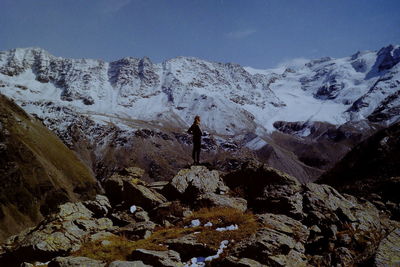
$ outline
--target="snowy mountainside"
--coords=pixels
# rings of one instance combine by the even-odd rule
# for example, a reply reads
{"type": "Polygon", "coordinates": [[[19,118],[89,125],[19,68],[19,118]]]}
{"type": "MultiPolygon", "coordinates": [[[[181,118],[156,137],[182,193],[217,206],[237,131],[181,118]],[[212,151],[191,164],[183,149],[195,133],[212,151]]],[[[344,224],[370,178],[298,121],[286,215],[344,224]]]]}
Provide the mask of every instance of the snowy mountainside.
{"type": "MultiPolygon", "coordinates": [[[[61,106],[71,106],[79,113],[95,112],[96,113],[148,121],[156,121],[162,124],[185,127],[190,123],[194,115],[198,114],[202,116],[205,127],[214,132],[223,134],[236,133],[249,128],[253,129],[257,126],[252,121],[252,115],[241,106],[246,104],[267,108],[283,105],[268,87],[269,79],[259,75],[251,75],[238,65],[231,64],[213,63],[191,58],[178,58],[169,60],[160,64],[152,64],[148,58],[139,59],[127,58],[109,63],[98,60],[74,60],[55,57],[40,49],[16,49],[0,53],[0,77],[4,86],[1,92],[12,97],[19,102],[24,103],[32,101],[52,101],[57,103],[61,106]],[[29,88],[23,91],[20,86],[29,88]]],[[[113,119],[113,123],[120,124],[124,122],[113,119]]]]}
{"type": "Polygon", "coordinates": [[[184,133],[196,114],[202,116],[202,129],[211,135],[205,136],[204,159],[218,165],[231,164],[229,157],[245,158],[257,156],[272,166],[296,176],[301,181],[312,180],[342,157],[355,144],[381,127],[385,127],[400,119],[400,47],[391,45],[377,51],[364,51],[345,58],[324,58],[293,64],[281,69],[258,70],[231,63],[217,63],[189,57],[179,57],[155,64],[148,58],[139,59],[128,57],[112,62],[89,59],[68,59],[54,56],[39,48],[21,48],[0,52],[0,92],[14,100],[28,112],[37,116],[69,146],[75,150],[100,177],[105,177],[117,168],[138,165],[146,170],[155,179],[165,178],[190,162],[190,138],[184,133]],[[327,154],[326,149],[332,148],[332,141],[336,148],[327,154]]]}
{"type": "Polygon", "coordinates": [[[376,52],[359,52],[350,57],[336,59],[326,58],[311,61],[302,66],[287,69],[282,73],[275,73],[271,70],[258,71],[250,68],[244,68],[237,64],[209,62],[195,58],[179,57],[155,65],[148,58],[138,59],[129,57],[109,63],[101,60],[79,59],[66,59],[53,56],[39,48],[16,49],[0,52],[0,68],[1,92],[24,104],[52,101],[58,105],[70,107],[82,114],[96,113],[95,121],[101,121],[101,114],[105,115],[104,120],[119,125],[125,122],[121,118],[152,121],[164,126],[185,127],[190,123],[194,115],[198,114],[202,116],[204,127],[215,134],[229,135],[247,131],[274,130],[273,125],[274,121],[323,121],[338,125],[351,121],[369,120],[390,123],[398,120],[400,70],[399,72],[400,47],[391,45],[376,52]]]}

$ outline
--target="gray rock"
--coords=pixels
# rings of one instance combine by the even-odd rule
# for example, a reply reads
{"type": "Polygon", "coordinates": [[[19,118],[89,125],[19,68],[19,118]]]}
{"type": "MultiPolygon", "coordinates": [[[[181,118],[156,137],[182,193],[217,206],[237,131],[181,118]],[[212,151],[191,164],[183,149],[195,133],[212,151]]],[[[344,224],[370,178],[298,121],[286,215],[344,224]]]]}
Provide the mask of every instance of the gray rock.
{"type": "Polygon", "coordinates": [[[179,254],[175,251],[171,250],[165,251],[157,251],[141,249],[135,249],[131,254],[129,258],[129,260],[139,260],[145,263],[146,264],[156,267],[174,267],[183,265],[180,258],[179,254]]]}
{"type": "Polygon", "coordinates": [[[257,162],[251,161],[245,163],[240,170],[228,174],[224,176],[224,182],[235,192],[241,192],[241,196],[248,200],[248,206],[257,212],[262,213],[269,212],[267,213],[285,214],[295,218],[301,219],[303,215],[302,208],[303,201],[301,192],[303,188],[296,178],[257,162]]]}
{"type": "Polygon", "coordinates": [[[123,183],[124,192],[123,190],[123,198],[126,204],[131,205],[137,205],[142,207],[146,210],[150,210],[167,201],[165,197],[153,189],[149,188],[144,185],[135,182],[131,180],[125,181],[123,183]]]}
{"type": "Polygon", "coordinates": [[[233,256],[240,258],[249,258],[257,261],[263,264],[275,266],[293,266],[294,263],[297,266],[305,266],[306,264],[305,250],[304,245],[308,237],[309,233],[308,229],[299,222],[284,215],[268,214],[264,214],[257,217],[263,226],[252,236],[237,243],[233,249],[233,256]]]}
{"type": "Polygon", "coordinates": [[[131,167],[125,169],[119,173],[116,173],[104,180],[103,183],[104,188],[108,197],[113,204],[117,204],[122,202],[124,197],[124,181],[129,182],[141,182],[140,178],[141,179],[145,171],[136,167],[131,167]]]}
{"type": "Polygon", "coordinates": [[[6,242],[4,248],[7,255],[17,261],[21,259],[29,261],[34,260],[47,261],[56,256],[63,255],[78,250],[85,238],[95,233],[107,230],[113,230],[112,222],[107,218],[102,218],[96,219],[92,217],[93,213],[89,210],[81,203],[67,203],[59,206],[59,212],[48,217],[37,226],[26,230],[17,235],[10,237],[6,242]]]}
{"type": "Polygon", "coordinates": [[[216,254],[216,251],[208,247],[207,245],[197,242],[196,235],[194,234],[190,234],[179,238],[169,240],[165,243],[168,245],[168,248],[178,252],[183,262],[190,260],[193,256],[197,255],[201,256],[214,255],[216,254]]]}
{"type": "Polygon", "coordinates": [[[114,261],[109,264],[108,267],[152,267],[151,265],[147,265],[145,264],[141,261],[114,261]]]}
{"type": "Polygon", "coordinates": [[[396,228],[395,230],[391,232],[388,236],[381,241],[377,250],[375,258],[375,265],[379,267],[388,266],[400,266],[400,228],[396,228]]]}
{"type": "Polygon", "coordinates": [[[83,203],[88,209],[94,213],[96,217],[104,217],[108,215],[108,214],[111,210],[111,205],[107,197],[103,195],[96,195],[96,196],[95,200],[92,200],[83,202],[83,203]]]}
{"type": "Polygon", "coordinates": [[[309,236],[310,232],[308,228],[300,222],[296,220],[284,215],[279,215],[266,213],[266,214],[257,215],[259,222],[263,225],[292,237],[298,242],[305,244],[309,236]]]}
{"type": "Polygon", "coordinates": [[[374,205],[365,200],[360,200],[350,195],[342,195],[333,188],[327,185],[319,185],[310,183],[305,186],[303,210],[306,216],[303,222],[307,225],[313,225],[317,224],[321,231],[318,235],[313,233],[308,243],[308,252],[313,255],[320,255],[320,258],[316,257],[312,257],[313,264],[325,264],[329,260],[342,261],[354,265],[365,261],[371,258],[375,253],[375,249],[378,245],[382,236],[384,229],[381,223],[382,219],[379,212],[374,205]],[[343,247],[336,252],[343,252],[341,255],[333,253],[331,258],[329,249],[334,250],[343,247]],[[324,252],[322,248],[327,248],[324,252]]]}
{"type": "Polygon", "coordinates": [[[106,266],[106,263],[96,260],[85,257],[76,257],[71,256],[67,257],[57,257],[51,261],[48,265],[48,267],[83,267],[81,266],[90,267],[102,267],[106,266]]]}
{"type": "Polygon", "coordinates": [[[181,170],[177,174],[166,187],[166,191],[171,195],[178,198],[183,198],[188,201],[194,200],[199,195],[206,193],[215,193],[226,192],[227,188],[220,177],[218,171],[209,171],[206,167],[202,166],[193,166],[189,169],[185,169],[181,170]]]}

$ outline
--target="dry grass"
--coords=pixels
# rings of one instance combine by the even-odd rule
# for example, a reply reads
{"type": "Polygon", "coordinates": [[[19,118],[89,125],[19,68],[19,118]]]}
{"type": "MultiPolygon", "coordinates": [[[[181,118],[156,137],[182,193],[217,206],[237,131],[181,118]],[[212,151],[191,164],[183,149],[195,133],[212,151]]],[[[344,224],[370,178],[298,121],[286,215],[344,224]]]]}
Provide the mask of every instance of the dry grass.
{"type": "Polygon", "coordinates": [[[133,250],[141,248],[142,249],[155,250],[162,251],[168,248],[163,244],[168,240],[178,238],[196,232],[201,232],[196,235],[199,242],[206,244],[211,248],[218,249],[222,240],[233,240],[238,241],[249,236],[257,231],[259,227],[253,214],[249,213],[244,213],[232,208],[212,208],[210,209],[204,209],[194,212],[192,216],[187,218],[178,225],[173,227],[156,229],[152,235],[148,238],[135,241],[128,240],[127,238],[118,236],[104,239],[110,242],[108,245],[103,245],[102,240],[86,243],[76,252],[72,254],[78,256],[82,256],[109,262],[116,260],[126,260],[133,250]],[[202,226],[190,228],[183,227],[189,225],[192,219],[199,219],[202,225],[208,222],[212,223],[213,227],[206,227],[202,226]],[[237,224],[239,228],[238,230],[219,232],[214,229],[217,227],[225,227],[233,224],[237,224]]]}
{"type": "Polygon", "coordinates": [[[252,235],[260,227],[252,213],[244,213],[236,209],[223,207],[218,207],[209,209],[205,208],[193,213],[193,215],[185,220],[187,223],[194,219],[199,219],[202,225],[210,221],[214,225],[211,227],[198,227],[197,231],[201,231],[198,235],[198,241],[207,245],[212,248],[217,249],[223,240],[233,240],[237,241],[252,235]],[[218,232],[214,229],[217,227],[224,227],[237,224],[238,226],[238,230],[218,232]]]}

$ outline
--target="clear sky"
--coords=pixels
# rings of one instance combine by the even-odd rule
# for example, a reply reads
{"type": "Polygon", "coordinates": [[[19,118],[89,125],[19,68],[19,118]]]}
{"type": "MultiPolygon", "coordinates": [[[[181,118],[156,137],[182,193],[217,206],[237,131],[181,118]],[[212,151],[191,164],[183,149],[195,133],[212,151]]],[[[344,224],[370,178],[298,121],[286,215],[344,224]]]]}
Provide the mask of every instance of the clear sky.
{"type": "Polygon", "coordinates": [[[400,0],[158,0],[0,0],[0,50],[34,46],[43,48],[57,56],[77,58],[95,58],[109,61],[128,56],[137,57],[147,56],[154,62],[160,62],[166,59],[178,56],[192,56],[214,61],[233,62],[257,68],[269,68],[295,58],[317,58],[325,56],[339,57],[348,56],[359,50],[376,50],[389,44],[400,44],[400,0]]]}

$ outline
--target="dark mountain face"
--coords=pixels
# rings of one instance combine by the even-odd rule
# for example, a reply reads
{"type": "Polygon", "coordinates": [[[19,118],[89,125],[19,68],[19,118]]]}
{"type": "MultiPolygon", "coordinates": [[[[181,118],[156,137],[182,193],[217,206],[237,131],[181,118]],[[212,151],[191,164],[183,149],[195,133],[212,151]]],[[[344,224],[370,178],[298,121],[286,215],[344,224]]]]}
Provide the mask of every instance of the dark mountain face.
{"type": "Polygon", "coordinates": [[[70,150],[38,120],[28,115],[19,107],[6,97],[0,94],[0,215],[0,240],[38,222],[58,205],[67,201],[74,201],[93,197],[96,192],[96,181],[92,173],[80,160],[75,153],[70,150]]]}
{"type": "Polygon", "coordinates": [[[350,152],[333,168],[321,177],[317,182],[331,185],[344,192],[368,198],[372,198],[377,197],[385,202],[390,201],[399,204],[400,202],[400,123],[397,123],[387,128],[379,131],[358,145],[350,152]]]}

